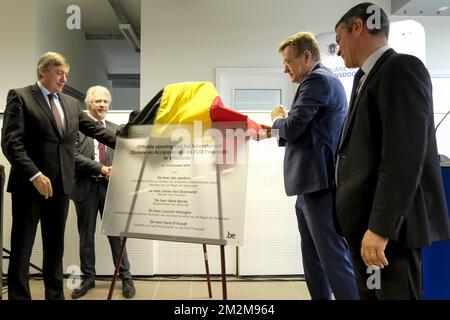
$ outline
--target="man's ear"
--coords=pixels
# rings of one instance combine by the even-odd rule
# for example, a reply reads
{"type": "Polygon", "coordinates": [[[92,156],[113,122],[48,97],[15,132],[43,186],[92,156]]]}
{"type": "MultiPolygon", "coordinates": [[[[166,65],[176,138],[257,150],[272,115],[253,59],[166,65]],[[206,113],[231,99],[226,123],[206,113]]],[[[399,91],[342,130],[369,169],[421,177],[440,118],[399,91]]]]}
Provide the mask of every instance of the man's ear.
{"type": "Polygon", "coordinates": [[[312,62],[313,58],[312,54],[309,50],[305,50],[304,52],[306,59],[306,63],[308,64],[312,62]]]}
{"type": "Polygon", "coordinates": [[[37,78],[41,79],[43,76],[44,70],[43,72],[43,67],[41,67],[38,69],[39,77],[37,78]]]}
{"type": "Polygon", "coordinates": [[[355,35],[359,35],[363,32],[364,28],[364,23],[362,19],[358,18],[353,22],[352,30],[352,34],[353,32],[355,35]]]}

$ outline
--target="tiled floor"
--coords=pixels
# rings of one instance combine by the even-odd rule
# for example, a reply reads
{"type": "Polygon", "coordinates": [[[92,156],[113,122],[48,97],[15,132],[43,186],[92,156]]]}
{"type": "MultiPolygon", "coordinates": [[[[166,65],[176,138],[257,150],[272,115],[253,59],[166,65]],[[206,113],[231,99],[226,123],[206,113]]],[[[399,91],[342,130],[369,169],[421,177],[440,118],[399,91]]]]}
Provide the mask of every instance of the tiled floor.
{"type": "MultiPolygon", "coordinates": [[[[227,279],[228,300],[309,300],[310,298],[305,282],[298,278],[272,278],[274,279],[262,278],[242,279],[229,276],[227,279]]],[[[175,279],[161,277],[137,278],[134,281],[136,289],[136,296],[132,299],[141,300],[209,300],[206,278],[194,276],[196,277],[179,277],[175,279]]],[[[101,279],[96,281],[96,287],[90,290],[81,300],[106,300],[109,291],[110,281],[101,279]]],[[[37,279],[35,280],[30,280],[30,286],[33,299],[40,300],[44,298],[44,289],[42,280],[37,279]]],[[[222,287],[219,277],[214,277],[212,283],[212,291],[214,300],[222,299],[222,287]]],[[[120,279],[116,284],[116,288],[113,295],[113,299],[118,300],[126,299],[122,296],[120,279]]],[[[70,295],[72,290],[67,288],[65,292],[66,299],[70,299],[70,295]]],[[[4,294],[3,299],[7,299],[7,294],[4,294]]]]}

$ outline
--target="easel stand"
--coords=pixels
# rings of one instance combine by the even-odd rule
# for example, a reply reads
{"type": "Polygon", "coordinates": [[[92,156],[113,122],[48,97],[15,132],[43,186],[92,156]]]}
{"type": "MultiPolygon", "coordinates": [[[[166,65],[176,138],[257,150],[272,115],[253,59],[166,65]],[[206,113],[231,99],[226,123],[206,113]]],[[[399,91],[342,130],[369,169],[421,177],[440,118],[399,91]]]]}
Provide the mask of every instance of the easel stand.
{"type": "Polygon", "coordinates": [[[210,278],[209,265],[208,260],[207,249],[206,244],[203,244],[203,250],[205,266],[206,274],[207,278],[208,290],[209,298],[212,298],[212,291],[210,278]]]}
{"type": "MultiPolygon", "coordinates": [[[[127,237],[123,237],[118,261],[116,261],[115,269],[107,299],[107,300],[111,300],[115,286],[119,270],[123,257],[127,240],[127,237]]],[[[223,300],[227,300],[226,270],[225,257],[225,245],[220,245],[221,270],[222,294],[223,300]]],[[[203,244],[203,250],[207,281],[208,291],[209,298],[212,298],[212,291],[210,275],[209,269],[209,265],[206,244],[203,244]]]]}
{"type": "MultiPolygon", "coordinates": [[[[113,177],[109,183],[102,224],[103,232],[109,235],[119,236],[123,237],[118,259],[115,263],[115,269],[107,300],[111,300],[125,248],[127,237],[134,237],[142,239],[173,241],[202,244],[208,289],[208,296],[212,299],[211,279],[206,245],[220,245],[222,293],[223,299],[227,299],[225,252],[225,244],[231,244],[233,238],[225,237],[224,229],[229,230],[230,220],[224,223],[223,206],[223,201],[233,201],[233,206],[227,202],[225,208],[235,216],[242,211],[242,215],[233,226],[233,230],[241,230],[236,225],[244,222],[243,218],[245,202],[245,197],[238,196],[238,203],[232,199],[231,194],[237,191],[228,192],[226,198],[222,193],[222,179],[221,175],[226,173],[225,190],[229,190],[234,184],[246,182],[246,166],[241,170],[231,170],[241,158],[236,154],[232,163],[228,158],[228,152],[215,150],[219,147],[227,146],[229,152],[235,150],[247,153],[247,140],[243,140],[244,144],[236,143],[234,132],[239,128],[245,127],[246,123],[215,123],[214,127],[224,133],[220,139],[213,146],[187,143],[188,146],[201,146],[202,150],[200,160],[212,160],[212,162],[202,161],[195,163],[192,157],[189,165],[183,164],[183,168],[174,171],[167,165],[179,158],[166,157],[150,150],[166,150],[168,145],[168,128],[163,127],[165,136],[159,136],[161,128],[132,126],[133,132],[132,137],[145,138],[145,148],[151,151],[145,152],[143,158],[130,159],[130,150],[139,150],[143,142],[139,140],[128,140],[118,139],[113,166],[120,164],[127,169],[129,165],[130,173],[125,170],[113,177]],[[154,205],[151,199],[156,199],[157,194],[149,193],[148,197],[137,199],[148,186],[147,182],[156,181],[157,187],[165,186],[170,189],[168,181],[172,179],[178,180],[179,175],[197,177],[201,172],[203,181],[202,187],[195,186],[201,191],[189,198],[189,211],[204,210],[204,206],[194,204],[199,203],[209,203],[208,209],[213,212],[206,226],[207,231],[200,234],[184,231],[174,236],[173,231],[163,235],[159,229],[154,234],[151,228],[146,229],[138,228],[133,232],[132,218],[136,208],[149,207],[154,205]],[[133,191],[132,197],[123,198],[123,185],[133,191]],[[115,214],[118,207],[123,208],[120,213],[128,213],[127,219],[115,214]],[[233,146],[229,146],[223,138],[231,135],[233,146]],[[127,199],[119,204],[118,199],[127,199]],[[130,182],[130,176],[137,177],[130,182]],[[233,129],[231,133],[226,132],[229,128],[233,129]]],[[[198,154],[195,149],[190,147],[181,154],[198,154]]],[[[179,145],[172,138],[170,146],[171,153],[178,149],[172,149],[179,145]]],[[[191,126],[183,127],[189,133],[195,133],[195,128],[191,126]]],[[[181,140],[180,147],[187,144],[181,140]]],[[[245,187],[240,193],[245,195],[245,187]]],[[[181,188],[181,184],[174,186],[181,188]]]]}

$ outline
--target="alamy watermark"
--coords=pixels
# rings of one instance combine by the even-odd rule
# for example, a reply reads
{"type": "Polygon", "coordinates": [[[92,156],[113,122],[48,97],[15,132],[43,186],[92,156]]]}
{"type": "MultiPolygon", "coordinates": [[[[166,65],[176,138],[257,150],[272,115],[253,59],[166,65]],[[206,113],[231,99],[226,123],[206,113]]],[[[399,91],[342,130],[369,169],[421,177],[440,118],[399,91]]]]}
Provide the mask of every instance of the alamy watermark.
{"type": "Polygon", "coordinates": [[[367,279],[366,282],[366,286],[369,290],[380,289],[381,289],[381,271],[379,267],[377,266],[372,265],[372,266],[367,267],[366,273],[370,275],[367,279]]]}
{"type": "Polygon", "coordinates": [[[81,284],[81,270],[79,266],[77,265],[71,265],[67,267],[67,272],[69,275],[68,279],[66,281],[66,287],[71,290],[75,289],[79,289],[81,284]]]}
{"type": "Polygon", "coordinates": [[[367,28],[370,30],[377,29],[381,29],[381,9],[379,6],[375,5],[371,5],[367,7],[366,13],[371,14],[368,18],[366,24],[367,28]]]}
{"type": "MultiPolygon", "coordinates": [[[[277,130],[272,130],[270,134],[266,129],[255,130],[247,128],[245,122],[216,122],[206,125],[200,121],[196,121],[191,125],[153,125],[150,134],[151,139],[144,143],[133,145],[130,154],[135,155],[146,155],[162,161],[169,161],[173,164],[183,165],[194,164],[214,164],[236,165],[247,164],[248,158],[246,150],[246,141],[252,138],[257,140],[266,138],[278,134],[277,130]]],[[[149,129],[141,128],[144,132],[149,129]]]]}
{"type": "Polygon", "coordinates": [[[81,10],[79,6],[77,5],[71,5],[67,7],[66,12],[69,16],[66,20],[66,27],[70,30],[80,30],[81,28],[81,10]]]}

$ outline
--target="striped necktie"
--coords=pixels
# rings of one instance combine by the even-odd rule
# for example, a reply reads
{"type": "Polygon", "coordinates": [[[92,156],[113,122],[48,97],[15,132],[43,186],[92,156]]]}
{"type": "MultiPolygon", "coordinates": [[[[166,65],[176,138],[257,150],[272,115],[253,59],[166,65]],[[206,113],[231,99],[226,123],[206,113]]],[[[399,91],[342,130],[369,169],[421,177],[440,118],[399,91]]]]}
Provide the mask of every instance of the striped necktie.
{"type": "Polygon", "coordinates": [[[58,130],[61,136],[63,135],[64,131],[64,127],[62,123],[62,119],[55,102],[54,99],[55,99],[55,95],[53,94],[49,94],[48,97],[51,109],[51,111],[53,115],[58,128],[58,130]]]}

